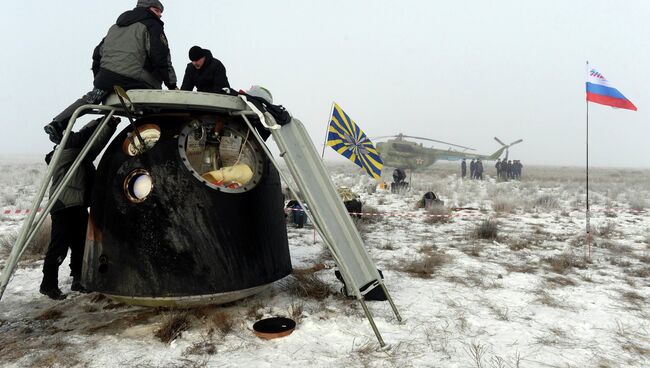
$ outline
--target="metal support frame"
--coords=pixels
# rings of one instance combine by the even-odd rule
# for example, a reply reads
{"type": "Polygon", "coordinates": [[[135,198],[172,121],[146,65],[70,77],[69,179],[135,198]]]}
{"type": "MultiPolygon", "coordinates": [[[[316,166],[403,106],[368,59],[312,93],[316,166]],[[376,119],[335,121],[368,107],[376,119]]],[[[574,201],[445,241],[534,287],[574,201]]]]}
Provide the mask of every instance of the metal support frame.
{"type": "Polygon", "coordinates": [[[114,107],[102,105],[92,105],[88,104],[77,108],[71,117],[60,144],[55,148],[55,152],[50,163],[46,174],[40,186],[29,215],[23,224],[18,237],[0,277],[0,299],[1,299],[19,260],[22,256],[27,246],[42,225],[62,191],[78,168],[97,138],[99,134],[118,109],[114,107]],[[64,176],[60,184],[56,187],[45,208],[36,218],[38,210],[43,200],[45,193],[51,182],[55,167],[58,165],[61,153],[66,144],[73,127],[81,113],[90,110],[108,111],[108,113],[96,129],[71,166],[64,176]]]}
{"type": "MultiPolygon", "coordinates": [[[[346,282],[351,286],[356,298],[361,305],[375,335],[381,347],[386,345],[380,333],[364,299],[364,294],[373,289],[372,286],[363,292],[362,294],[359,289],[360,285],[356,285],[354,278],[350,276],[350,272],[347,268],[346,263],[342,261],[341,256],[334,245],[331,237],[319,226],[320,220],[310,209],[306,207],[303,198],[299,195],[297,190],[291,185],[258,132],[252,125],[247,115],[255,116],[260,118],[262,125],[273,132],[281,128],[269,114],[263,115],[260,111],[248,112],[245,111],[233,114],[241,116],[258,141],[271,162],[276,168],[282,178],[309,218],[321,237],[325,242],[329,249],[346,282]],[[272,124],[267,124],[266,119],[270,120],[272,124]]],[[[383,281],[375,268],[377,275],[377,282],[385,294],[398,321],[401,323],[402,319],[383,281]]],[[[294,165],[285,156],[286,152],[281,152],[280,156],[284,158],[288,165],[294,165]]],[[[300,183],[295,183],[300,187],[300,183]]]]}
{"type": "MultiPolygon", "coordinates": [[[[96,140],[98,135],[115,113],[125,110],[120,106],[100,105],[85,105],[76,109],[69,121],[61,142],[55,150],[54,155],[35,198],[29,215],[23,224],[0,278],[0,300],[3,295],[19,260],[28,245],[49,214],[54,204],[96,140]],[[92,111],[97,114],[104,112],[105,116],[67,172],[58,186],[54,190],[43,212],[39,214],[37,210],[42,202],[46,191],[51,183],[54,171],[59,162],[62,149],[66,144],[73,127],[80,115],[92,111]]],[[[350,231],[350,240],[341,240],[333,234],[326,214],[316,208],[318,200],[309,196],[315,195],[307,193],[305,198],[290,184],[290,189],[298,201],[328,247],[344,278],[362,307],[381,347],[386,345],[365,302],[363,294],[378,286],[382,288],[398,321],[402,319],[374,263],[369,258],[357,231],[350,223],[342,203],[335,209],[324,207],[325,212],[345,221],[339,224],[341,230],[350,231]],[[373,284],[361,293],[360,287],[365,285],[357,285],[357,279],[364,280],[359,275],[360,270],[373,277],[373,284]],[[349,253],[351,248],[340,248],[340,241],[354,242],[358,253],[349,253]],[[311,204],[315,208],[309,209],[305,206],[305,199],[310,199],[311,204]]],[[[319,177],[322,194],[329,198],[333,198],[333,185],[321,161],[314,167],[302,167],[291,158],[282,130],[270,114],[261,112],[244,99],[250,110],[231,112],[231,115],[241,116],[284,181],[289,184],[289,182],[263,140],[248,118],[252,116],[259,118],[262,125],[272,133],[276,142],[283,141],[278,145],[283,151],[280,156],[285,159],[295,180],[295,185],[304,190],[310,187],[298,173],[307,170],[313,170],[313,174],[319,177]]],[[[298,135],[291,138],[291,134],[305,134],[303,125],[296,119],[296,131],[288,130],[286,137],[295,140],[304,138],[298,135]]]]}

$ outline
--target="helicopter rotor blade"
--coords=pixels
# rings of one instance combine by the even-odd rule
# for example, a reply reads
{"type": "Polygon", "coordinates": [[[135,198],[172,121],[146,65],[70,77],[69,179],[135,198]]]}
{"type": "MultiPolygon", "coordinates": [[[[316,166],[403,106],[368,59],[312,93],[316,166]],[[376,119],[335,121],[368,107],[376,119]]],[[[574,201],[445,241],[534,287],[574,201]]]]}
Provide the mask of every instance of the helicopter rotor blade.
{"type": "Polygon", "coordinates": [[[386,135],[388,136],[383,136],[369,137],[369,139],[374,140],[378,140],[388,138],[392,138],[399,137],[396,135],[386,135]]]}
{"type": "Polygon", "coordinates": [[[509,144],[508,146],[512,146],[521,142],[523,142],[523,139],[518,139],[520,140],[517,140],[509,144]]]}
{"type": "Polygon", "coordinates": [[[401,137],[418,139],[428,141],[435,142],[439,143],[453,146],[469,150],[474,150],[476,149],[460,145],[442,141],[421,137],[414,136],[402,135],[403,136],[401,137]]]}
{"type": "Polygon", "coordinates": [[[495,140],[503,146],[508,146],[498,138],[496,137],[494,137],[494,141],[495,140]]]}

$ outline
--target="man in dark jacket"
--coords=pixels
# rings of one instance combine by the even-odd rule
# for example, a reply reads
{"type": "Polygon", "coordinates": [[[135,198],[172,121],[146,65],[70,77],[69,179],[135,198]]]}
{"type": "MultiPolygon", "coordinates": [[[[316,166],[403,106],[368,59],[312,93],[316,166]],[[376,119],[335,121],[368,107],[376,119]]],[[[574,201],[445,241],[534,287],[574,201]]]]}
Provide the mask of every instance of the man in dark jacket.
{"type": "Polygon", "coordinates": [[[501,177],[501,170],[502,170],[501,166],[502,166],[500,158],[498,158],[495,164],[496,171],[497,175],[497,179],[498,181],[501,177]]]}
{"type": "Polygon", "coordinates": [[[464,179],[466,175],[467,169],[466,159],[462,159],[461,166],[461,177],[464,179]]]}
{"type": "Polygon", "coordinates": [[[52,122],[44,127],[45,132],[49,135],[51,141],[58,144],[71,117],[76,109],[87,104],[98,104],[109,94],[113,91],[113,86],[120,85],[126,90],[131,89],[161,89],[162,82],[170,89],[177,89],[177,80],[172,64],[167,39],[164,32],[164,23],[160,20],[164,7],[158,0],[138,0],[136,8],[120,15],[115,23],[109,30],[106,36],[94,50],[92,68],[94,76],[94,88],[55,117],[52,122]]]}
{"type": "Polygon", "coordinates": [[[224,65],[218,59],[214,58],[210,50],[204,49],[198,46],[193,46],[189,51],[189,58],[191,62],[187,64],[181,88],[182,90],[191,91],[196,87],[197,91],[201,92],[220,93],[224,93],[223,88],[230,88],[224,65]]]}
{"type": "MultiPolygon", "coordinates": [[[[63,263],[69,247],[71,252],[70,263],[71,275],[73,279],[71,291],[87,292],[80,282],[88,219],[88,213],[95,170],[93,162],[112,136],[120,119],[113,117],[99,134],[79,167],[74,173],[54,204],[50,213],[52,221],[51,238],[45,257],[43,267],[43,277],[40,287],[40,292],[54,300],[61,300],[67,298],[58,287],[58,278],[59,266],[63,263]]],[[[102,119],[98,119],[90,122],[77,132],[71,132],[64,148],[59,147],[62,151],[58,163],[53,172],[53,179],[49,194],[52,195],[99,124],[102,119]]],[[[50,164],[54,151],[47,154],[45,161],[50,164]]]]}
{"type": "Polygon", "coordinates": [[[475,179],[476,177],[476,164],[474,159],[472,159],[470,163],[470,179],[475,179]]]}

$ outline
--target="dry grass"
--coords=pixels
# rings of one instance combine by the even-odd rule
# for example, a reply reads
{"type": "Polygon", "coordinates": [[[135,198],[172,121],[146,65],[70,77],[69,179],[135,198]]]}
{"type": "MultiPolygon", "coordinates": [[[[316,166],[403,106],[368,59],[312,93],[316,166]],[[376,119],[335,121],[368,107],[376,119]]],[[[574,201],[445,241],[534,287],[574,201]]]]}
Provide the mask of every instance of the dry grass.
{"type": "Polygon", "coordinates": [[[50,240],[51,228],[51,220],[49,216],[48,216],[32,240],[29,244],[25,252],[24,258],[33,259],[42,259],[46,252],[49,245],[50,240]]]}
{"type": "Polygon", "coordinates": [[[381,220],[381,212],[376,208],[370,205],[363,205],[363,210],[362,208],[363,215],[360,220],[362,220],[369,223],[373,223],[378,221],[381,220]]]}
{"type": "Polygon", "coordinates": [[[647,263],[650,264],[650,254],[646,253],[642,254],[643,255],[638,256],[638,260],[643,263],[647,263]]]}
{"type": "Polygon", "coordinates": [[[608,239],[615,233],[616,225],[614,222],[608,221],[603,224],[597,227],[597,232],[596,230],[597,235],[603,238],[608,239]]]}
{"type": "Polygon", "coordinates": [[[634,277],[643,278],[650,278],[650,266],[643,266],[645,267],[634,268],[630,268],[624,269],[624,272],[630,276],[634,277]]]}
{"type": "Polygon", "coordinates": [[[644,211],[648,206],[648,204],[646,200],[642,198],[631,198],[629,204],[630,202],[630,210],[635,211],[639,211],[637,212],[644,211]]]}
{"type": "Polygon", "coordinates": [[[400,248],[398,247],[396,247],[394,243],[389,240],[388,240],[377,246],[376,247],[377,249],[384,250],[392,251],[400,248]]]}
{"type": "Polygon", "coordinates": [[[466,270],[466,281],[470,286],[479,288],[484,289],[494,289],[502,287],[500,280],[498,275],[496,279],[487,276],[490,274],[484,270],[480,269],[481,270],[466,270]]]}
{"type": "Polygon", "coordinates": [[[508,248],[513,251],[518,251],[531,248],[534,244],[532,240],[526,238],[520,237],[522,238],[515,238],[511,240],[508,244],[508,248]]]}
{"type": "Polygon", "coordinates": [[[515,202],[511,199],[502,197],[498,197],[493,200],[493,202],[492,207],[495,212],[500,213],[514,213],[516,208],[515,202]]]}
{"type": "Polygon", "coordinates": [[[573,286],[577,285],[576,282],[571,279],[567,277],[561,276],[553,276],[549,277],[544,278],[548,283],[552,285],[563,286],[573,286]]]}
{"type": "Polygon", "coordinates": [[[446,281],[452,283],[456,283],[465,286],[469,286],[468,282],[462,277],[454,275],[453,275],[445,278],[446,281]]]}
{"type": "Polygon", "coordinates": [[[547,346],[560,346],[564,345],[567,339],[566,331],[558,327],[553,327],[548,329],[548,332],[542,335],[536,336],[535,343],[540,345],[547,346]]]}
{"type": "Polygon", "coordinates": [[[537,208],[542,208],[550,210],[559,208],[559,202],[556,196],[548,194],[544,194],[536,198],[533,202],[533,206],[537,208]]]}
{"type": "Polygon", "coordinates": [[[128,308],[129,306],[123,303],[117,302],[112,302],[112,301],[102,307],[102,309],[107,310],[112,310],[128,308]]]}
{"type": "Polygon", "coordinates": [[[551,257],[545,258],[544,261],[548,263],[552,271],[560,274],[564,274],[568,272],[573,268],[586,269],[586,262],[571,254],[567,253],[564,253],[559,255],[551,257]]]}
{"type": "Polygon", "coordinates": [[[190,346],[186,349],[185,353],[191,355],[213,355],[217,353],[217,348],[216,344],[208,339],[203,339],[200,341],[196,342],[190,346]]]}
{"type": "Polygon", "coordinates": [[[109,333],[117,333],[126,329],[134,326],[147,324],[151,318],[160,314],[160,309],[147,309],[138,311],[127,313],[122,314],[117,318],[107,322],[102,322],[90,325],[83,329],[90,333],[94,333],[98,331],[105,331],[109,333]]]}
{"type": "Polygon", "coordinates": [[[262,319],[263,315],[263,311],[264,306],[263,302],[260,300],[254,300],[249,303],[246,308],[246,315],[248,318],[252,318],[256,320],[262,319]]]}
{"type": "Polygon", "coordinates": [[[428,216],[424,219],[424,223],[430,225],[440,223],[446,223],[451,222],[452,217],[451,216],[451,210],[444,206],[432,206],[426,210],[428,216]]]}
{"type": "Polygon", "coordinates": [[[554,297],[545,290],[541,289],[540,289],[536,292],[537,296],[535,299],[535,301],[542,304],[550,307],[559,308],[563,308],[564,304],[560,301],[554,297]]]}
{"type": "Polygon", "coordinates": [[[509,321],[510,319],[509,310],[507,306],[508,305],[500,306],[491,303],[487,303],[490,310],[494,313],[498,320],[505,321],[509,321]]]}
{"type": "Polygon", "coordinates": [[[159,338],[163,343],[169,343],[177,338],[181,337],[182,333],[183,332],[190,328],[190,323],[189,314],[186,312],[181,312],[170,315],[164,320],[162,325],[155,333],[155,337],[159,338]]]}
{"type": "Polygon", "coordinates": [[[290,312],[289,314],[292,319],[298,324],[298,323],[302,322],[304,307],[304,303],[301,301],[293,301],[290,306],[290,312]]]}
{"type": "Polygon", "coordinates": [[[631,307],[635,310],[641,310],[645,306],[646,302],[646,298],[638,293],[634,291],[625,291],[621,292],[622,299],[631,307]]]}
{"type": "Polygon", "coordinates": [[[450,256],[443,253],[430,253],[428,254],[424,254],[419,258],[411,260],[403,260],[399,266],[399,270],[406,272],[415,277],[422,278],[430,278],[439,269],[450,261],[450,256]]]}
{"type": "Polygon", "coordinates": [[[55,320],[59,319],[63,316],[63,312],[60,310],[53,308],[46,310],[40,314],[34,319],[37,320],[43,321],[47,320],[55,320]]]}
{"type": "Polygon", "coordinates": [[[0,254],[3,258],[7,257],[10,253],[13,246],[15,242],[17,237],[17,233],[15,232],[6,232],[8,233],[0,234],[0,254]]]}
{"type": "Polygon", "coordinates": [[[56,349],[48,350],[43,353],[38,355],[35,359],[30,362],[30,367],[74,367],[83,366],[81,361],[78,357],[70,345],[56,349]]]}
{"type": "Polygon", "coordinates": [[[485,367],[484,363],[484,359],[489,349],[486,345],[477,342],[473,342],[468,344],[464,349],[471,362],[470,364],[472,367],[481,368],[485,367]]]}
{"type": "Polygon", "coordinates": [[[509,272],[525,273],[529,273],[532,274],[537,272],[538,266],[537,264],[533,265],[534,264],[525,263],[521,264],[504,264],[505,269],[509,272]]]}
{"type": "Polygon", "coordinates": [[[368,205],[364,205],[362,212],[365,214],[360,217],[355,216],[357,215],[352,215],[351,218],[356,227],[358,232],[362,235],[368,234],[373,231],[373,227],[369,225],[376,223],[381,220],[380,211],[374,207],[368,205]]]}
{"type": "Polygon", "coordinates": [[[235,324],[233,317],[228,313],[224,311],[219,311],[211,315],[209,319],[209,325],[213,328],[219,331],[224,335],[226,335],[232,331],[235,324]]]}
{"type": "Polygon", "coordinates": [[[464,253],[474,257],[480,257],[481,253],[484,249],[486,245],[478,241],[474,241],[470,246],[463,248],[464,253]]]}
{"type": "Polygon", "coordinates": [[[475,239],[479,239],[496,240],[498,233],[498,226],[497,221],[491,219],[487,219],[482,221],[473,229],[471,234],[471,238],[475,239]]]}
{"type": "Polygon", "coordinates": [[[617,321],[617,325],[614,331],[614,333],[622,349],[631,353],[644,357],[650,356],[650,347],[648,344],[647,334],[638,332],[633,326],[627,325],[617,321]]]}
{"type": "MultiPolygon", "coordinates": [[[[50,241],[51,225],[51,218],[48,216],[32,240],[27,246],[21,259],[26,260],[38,260],[43,259],[48,247],[50,241]]],[[[0,235],[0,256],[6,257],[10,254],[11,250],[16,242],[19,232],[13,231],[0,235]]]]}
{"type": "Polygon", "coordinates": [[[318,300],[323,300],[334,294],[330,288],[330,286],[314,274],[300,275],[302,274],[292,274],[280,283],[280,288],[291,295],[303,298],[308,298],[318,300]]]}

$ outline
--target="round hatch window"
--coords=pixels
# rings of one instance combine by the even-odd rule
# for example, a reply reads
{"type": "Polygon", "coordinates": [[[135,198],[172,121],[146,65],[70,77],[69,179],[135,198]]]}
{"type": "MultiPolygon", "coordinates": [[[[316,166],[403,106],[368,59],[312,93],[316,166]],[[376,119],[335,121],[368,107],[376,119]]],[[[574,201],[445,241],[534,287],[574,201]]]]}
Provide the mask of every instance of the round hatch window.
{"type": "Polygon", "coordinates": [[[126,178],[124,184],[124,192],[129,200],[134,203],[141,203],[147,198],[153,189],[153,183],[151,175],[145,169],[138,169],[131,172],[126,178]]]}
{"type": "Polygon", "coordinates": [[[158,141],[161,135],[161,131],[159,126],[154,124],[145,124],[137,128],[138,135],[133,132],[129,132],[123,143],[122,147],[124,153],[130,156],[135,156],[144,152],[152,148],[158,141]]]}

